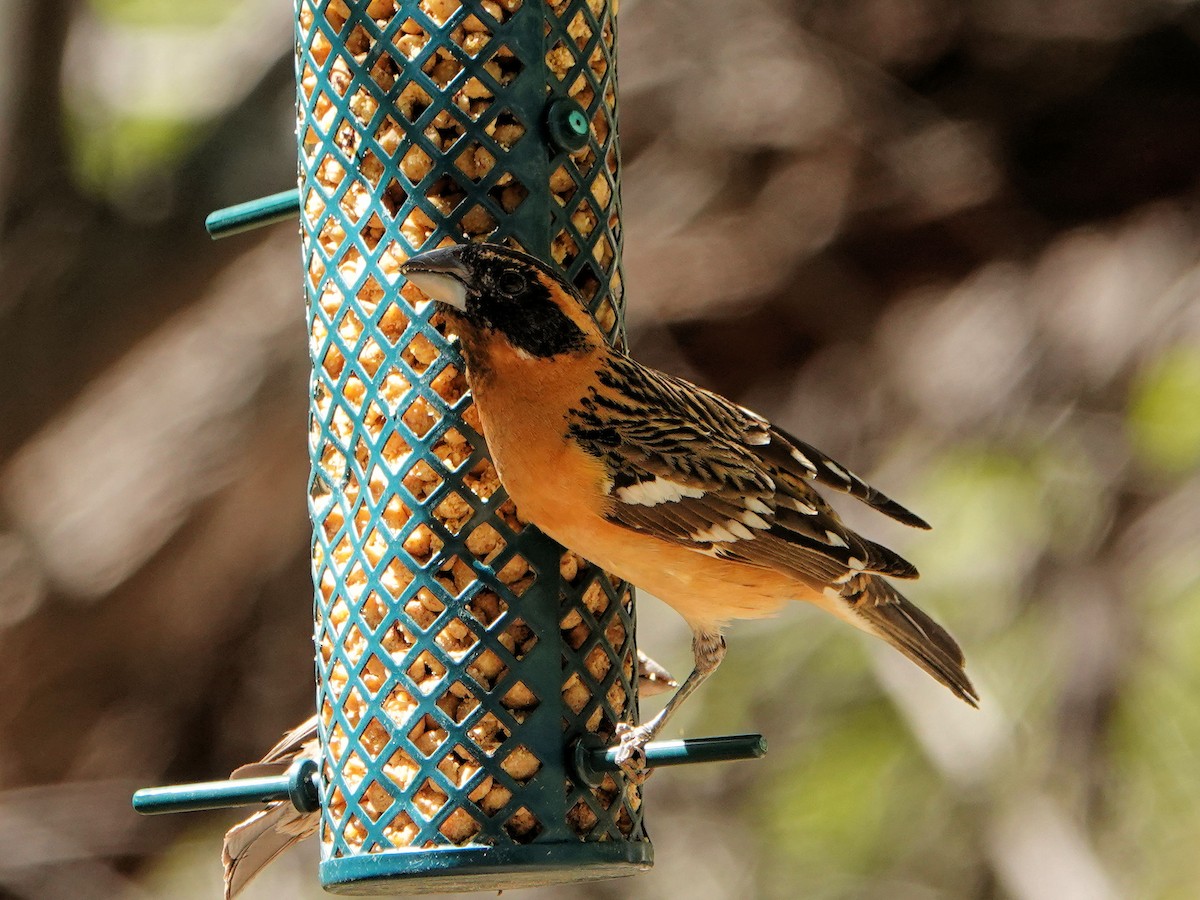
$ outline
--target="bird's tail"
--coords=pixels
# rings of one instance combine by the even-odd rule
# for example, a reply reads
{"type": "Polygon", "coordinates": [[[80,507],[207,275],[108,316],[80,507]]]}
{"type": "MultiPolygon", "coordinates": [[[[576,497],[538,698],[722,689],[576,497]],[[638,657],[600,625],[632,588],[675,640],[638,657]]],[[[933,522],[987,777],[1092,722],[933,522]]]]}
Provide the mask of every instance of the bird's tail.
{"type": "MultiPolygon", "coordinates": [[[[292,845],[316,831],[319,824],[319,813],[300,812],[291,802],[281,801],[272,803],[231,828],[225,836],[222,852],[224,870],[225,900],[232,900],[267,865],[292,845]]],[[[282,775],[298,757],[316,758],[317,752],[317,717],[314,716],[289,732],[258,762],[239,767],[230,776],[235,779],[282,775]]]]}
{"type": "Polygon", "coordinates": [[[267,865],[286,849],[315,831],[319,822],[319,814],[299,812],[289,801],[279,801],[271,804],[229,830],[225,837],[222,855],[225,872],[225,899],[231,900],[267,865]]]}
{"type": "Polygon", "coordinates": [[[977,707],[978,695],[964,669],[965,659],[961,648],[946,630],[892,587],[888,582],[878,576],[862,573],[849,580],[841,594],[851,609],[851,619],[857,626],[882,638],[948,688],[958,697],[973,707],[977,707]]]}

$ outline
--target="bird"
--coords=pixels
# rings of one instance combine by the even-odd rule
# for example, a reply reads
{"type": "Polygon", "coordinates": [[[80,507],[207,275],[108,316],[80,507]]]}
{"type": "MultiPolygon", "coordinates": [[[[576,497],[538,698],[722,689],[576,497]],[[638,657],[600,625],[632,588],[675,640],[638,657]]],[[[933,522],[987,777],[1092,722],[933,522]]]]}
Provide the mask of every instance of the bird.
{"type": "MultiPolygon", "coordinates": [[[[271,802],[228,830],[223,841],[224,900],[232,900],[269,864],[291,846],[317,832],[321,813],[301,811],[288,800],[271,802]]],[[[268,777],[284,774],[300,759],[319,760],[318,717],[313,716],[285,734],[259,761],[238,767],[230,774],[232,779],[268,777]]],[[[637,681],[639,696],[645,698],[666,692],[679,685],[668,670],[639,650],[637,654],[637,681]]]]}
{"type": "Polygon", "coordinates": [[[608,342],[578,292],[541,259],[504,245],[481,242],[450,245],[412,255],[399,268],[404,277],[435,303],[459,344],[487,446],[500,480],[523,517],[561,545],[668,603],[692,629],[693,669],[659,713],[644,724],[618,726],[617,760],[631,777],[644,769],[644,748],[720,664],[726,653],[725,629],[733,620],[771,616],[793,601],[806,601],[890,644],[966,703],[976,707],[979,697],[966,672],[963,651],[947,631],[905,597],[887,579],[916,579],[918,569],[897,553],[850,530],[816,488],[845,493],[905,525],[928,530],[928,523],[822,452],[754,412],[686,380],[645,366],[608,342]]]}

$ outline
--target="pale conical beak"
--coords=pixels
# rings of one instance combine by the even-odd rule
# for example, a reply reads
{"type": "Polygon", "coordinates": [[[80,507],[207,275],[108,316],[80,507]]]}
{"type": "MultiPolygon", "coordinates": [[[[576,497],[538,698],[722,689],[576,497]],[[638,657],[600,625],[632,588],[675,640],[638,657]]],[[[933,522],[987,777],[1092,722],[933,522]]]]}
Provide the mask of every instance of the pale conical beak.
{"type": "Polygon", "coordinates": [[[466,311],[467,286],[471,273],[461,260],[459,254],[460,246],[452,246],[417,254],[400,266],[400,272],[432,299],[461,311],[466,311]]]}

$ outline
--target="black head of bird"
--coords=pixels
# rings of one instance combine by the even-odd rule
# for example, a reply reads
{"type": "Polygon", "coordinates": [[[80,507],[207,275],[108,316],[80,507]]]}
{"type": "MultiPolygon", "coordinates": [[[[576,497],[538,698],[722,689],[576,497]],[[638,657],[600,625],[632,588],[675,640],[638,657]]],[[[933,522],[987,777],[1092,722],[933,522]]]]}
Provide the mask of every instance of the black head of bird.
{"type": "Polygon", "coordinates": [[[473,243],[446,247],[414,255],[400,267],[401,273],[449,313],[451,319],[466,323],[478,338],[506,340],[517,352],[543,358],[590,349],[601,336],[579,297],[563,284],[546,264],[527,254],[498,245],[473,243]]]}

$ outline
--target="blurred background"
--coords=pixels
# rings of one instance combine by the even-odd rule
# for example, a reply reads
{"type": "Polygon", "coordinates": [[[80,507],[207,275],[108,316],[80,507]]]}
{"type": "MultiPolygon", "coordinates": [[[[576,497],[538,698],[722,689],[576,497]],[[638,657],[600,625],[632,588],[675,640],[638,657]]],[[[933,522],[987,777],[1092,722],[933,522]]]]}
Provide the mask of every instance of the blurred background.
{"type": "MultiPolygon", "coordinates": [[[[679,720],[687,735],[763,730],[772,748],[763,761],[675,770],[650,780],[646,808],[658,865],[635,880],[507,895],[545,898],[1007,898],[1039,900],[1200,897],[1200,196],[1200,3],[1180,0],[624,0],[621,12],[621,88],[628,316],[634,354],[756,408],[864,474],[936,526],[917,534],[847,509],[855,523],[919,564],[925,577],[909,593],[961,639],[984,704],[973,713],[900,658],[808,608],[733,628],[728,661],[679,720]]],[[[313,706],[305,435],[307,367],[297,234],[286,225],[213,244],[201,229],[208,210],[287,188],[294,180],[290,0],[0,0],[0,373],[0,863],[2,897],[218,897],[220,837],[236,812],[139,820],[128,807],[135,786],[217,777],[258,756],[313,706]]],[[[683,676],[690,658],[686,628],[649,597],[640,606],[642,648],[683,676]]],[[[319,898],[313,845],[282,858],[247,896],[319,898]]]]}

